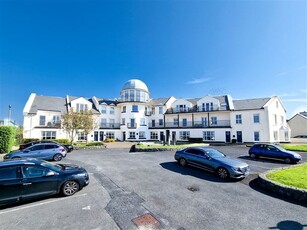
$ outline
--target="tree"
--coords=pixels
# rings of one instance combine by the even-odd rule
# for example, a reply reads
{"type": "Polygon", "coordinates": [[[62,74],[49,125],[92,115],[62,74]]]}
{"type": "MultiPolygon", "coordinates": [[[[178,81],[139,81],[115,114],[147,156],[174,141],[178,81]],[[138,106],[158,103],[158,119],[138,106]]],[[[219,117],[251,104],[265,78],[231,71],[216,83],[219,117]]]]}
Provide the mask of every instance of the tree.
{"type": "Polygon", "coordinates": [[[94,128],[93,115],[91,111],[86,111],[76,112],[71,109],[69,113],[63,115],[62,118],[62,128],[68,133],[70,141],[72,143],[77,133],[77,132],[84,131],[85,135],[87,136],[94,128]]]}

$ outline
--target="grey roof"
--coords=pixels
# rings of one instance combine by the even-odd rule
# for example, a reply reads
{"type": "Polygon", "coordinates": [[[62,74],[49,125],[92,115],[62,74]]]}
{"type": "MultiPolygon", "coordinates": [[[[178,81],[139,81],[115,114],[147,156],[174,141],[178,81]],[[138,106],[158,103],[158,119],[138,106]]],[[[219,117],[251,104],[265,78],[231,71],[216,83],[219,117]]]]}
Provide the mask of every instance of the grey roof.
{"type": "Polygon", "coordinates": [[[97,101],[98,101],[99,105],[103,103],[107,104],[108,105],[112,104],[116,105],[120,102],[116,99],[113,99],[99,98],[96,97],[97,101]]]}
{"type": "Polygon", "coordinates": [[[166,98],[159,98],[153,99],[152,98],[151,103],[153,106],[164,105],[165,105],[170,98],[170,97],[166,98]]]}
{"type": "Polygon", "coordinates": [[[66,103],[66,102],[65,98],[57,97],[46,96],[36,95],[30,109],[29,113],[37,113],[37,110],[54,111],[60,112],[63,114],[67,112],[66,103]]]}
{"type": "Polygon", "coordinates": [[[300,112],[299,114],[306,117],[307,119],[307,112],[305,110],[304,112],[300,112]]]}
{"type": "Polygon", "coordinates": [[[234,108],[234,110],[247,110],[258,109],[262,109],[263,107],[271,98],[259,98],[257,99],[251,99],[237,100],[233,100],[234,108]]]}

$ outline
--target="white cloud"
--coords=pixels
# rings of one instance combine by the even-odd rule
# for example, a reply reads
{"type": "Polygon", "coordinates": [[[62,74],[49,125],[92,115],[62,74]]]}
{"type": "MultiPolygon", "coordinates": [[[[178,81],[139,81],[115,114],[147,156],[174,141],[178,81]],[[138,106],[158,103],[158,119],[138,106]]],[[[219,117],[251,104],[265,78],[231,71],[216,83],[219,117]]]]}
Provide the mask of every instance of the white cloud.
{"type": "Polygon", "coordinates": [[[307,89],[301,89],[300,91],[304,93],[307,93],[307,89]]]}
{"type": "Polygon", "coordinates": [[[190,81],[186,82],[186,84],[200,84],[211,80],[213,78],[197,78],[199,79],[194,79],[190,81]]]}

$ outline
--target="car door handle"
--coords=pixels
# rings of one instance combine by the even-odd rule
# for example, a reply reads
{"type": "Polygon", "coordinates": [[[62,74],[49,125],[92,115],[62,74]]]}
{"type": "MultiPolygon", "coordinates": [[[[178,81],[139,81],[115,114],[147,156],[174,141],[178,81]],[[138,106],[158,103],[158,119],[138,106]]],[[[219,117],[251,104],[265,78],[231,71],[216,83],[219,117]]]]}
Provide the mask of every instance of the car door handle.
{"type": "Polygon", "coordinates": [[[33,183],[23,183],[24,186],[31,185],[33,183]]]}

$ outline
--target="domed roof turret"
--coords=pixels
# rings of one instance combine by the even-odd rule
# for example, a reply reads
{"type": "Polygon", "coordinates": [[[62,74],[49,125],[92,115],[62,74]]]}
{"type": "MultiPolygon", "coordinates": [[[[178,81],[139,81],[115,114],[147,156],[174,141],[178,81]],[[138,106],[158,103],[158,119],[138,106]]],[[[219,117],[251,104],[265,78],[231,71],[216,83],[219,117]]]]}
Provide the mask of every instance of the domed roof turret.
{"type": "Polygon", "coordinates": [[[127,81],[122,88],[122,90],[133,89],[137,89],[142,90],[146,92],[150,92],[148,90],[148,88],[145,83],[140,80],[136,79],[132,79],[128,81],[127,81]]]}

